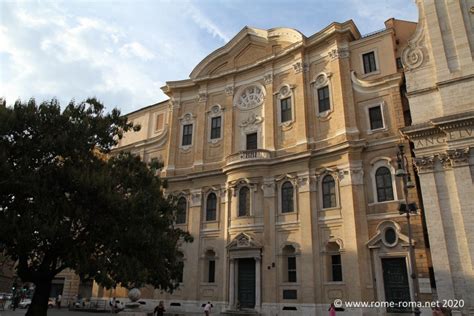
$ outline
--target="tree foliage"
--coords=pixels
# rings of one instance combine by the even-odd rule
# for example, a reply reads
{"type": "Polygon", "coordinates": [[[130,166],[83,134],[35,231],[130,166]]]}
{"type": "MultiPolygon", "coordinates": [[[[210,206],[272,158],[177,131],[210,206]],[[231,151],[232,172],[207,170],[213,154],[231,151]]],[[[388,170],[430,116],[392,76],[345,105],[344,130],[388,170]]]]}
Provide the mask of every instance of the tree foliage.
{"type": "Polygon", "coordinates": [[[77,105],[72,101],[62,112],[58,102],[54,99],[38,106],[33,98],[27,103],[16,102],[13,107],[0,107],[0,251],[17,263],[17,275],[25,282],[33,282],[37,287],[28,315],[45,315],[51,282],[55,275],[66,268],[74,269],[83,279],[92,279],[109,288],[118,284],[128,287],[150,284],[165,291],[174,291],[181,270],[177,255],[179,243],[193,240],[188,234],[173,227],[174,201],[163,195],[164,182],[156,175],[156,166],[145,165],[139,158],[128,153],[110,155],[111,150],[126,131],[140,128],[130,123],[116,109],[105,115],[103,105],[95,99],[89,99],[77,105]]]}

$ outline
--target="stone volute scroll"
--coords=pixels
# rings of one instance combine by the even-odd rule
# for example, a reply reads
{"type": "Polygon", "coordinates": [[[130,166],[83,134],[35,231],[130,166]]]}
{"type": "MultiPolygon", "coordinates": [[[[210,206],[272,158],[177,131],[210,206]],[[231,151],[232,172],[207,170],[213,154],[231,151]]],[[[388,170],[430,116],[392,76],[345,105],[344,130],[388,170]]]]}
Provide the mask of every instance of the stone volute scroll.
{"type": "Polygon", "coordinates": [[[416,28],[415,32],[411,39],[408,41],[408,45],[403,49],[401,58],[402,62],[406,70],[413,70],[421,66],[424,60],[425,55],[424,50],[422,44],[424,37],[424,26],[425,22],[423,9],[424,5],[418,5],[419,15],[419,21],[416,28]]]}

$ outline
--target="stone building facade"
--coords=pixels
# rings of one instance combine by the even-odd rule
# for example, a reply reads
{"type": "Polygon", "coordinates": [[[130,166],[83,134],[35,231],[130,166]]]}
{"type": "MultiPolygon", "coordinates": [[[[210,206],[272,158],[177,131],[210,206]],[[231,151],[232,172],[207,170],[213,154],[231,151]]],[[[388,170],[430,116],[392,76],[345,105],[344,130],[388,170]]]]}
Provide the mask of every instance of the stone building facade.
{"type": "Polygon", "coordinates": [[[437,251],[433,258],[433,266],[440,300],[463,300],[465,305],[455,309],[453,315],[474,315],[474,153],[474,61],[474,0],[463,1],[417,1],[420,17],[418,26],[407,47],[403,52],[403,59],[406,69],[407,92],[413,121],[413,125],[402,130],[414,144],[416,157],[415,161],[419,174],[431,248],[437,251]]]}
{"type": "MultiPolygon", "coordinates": [[[[400,138],[399,129],[409,124],[409,108],[403,96],[404,78],[400,60],[402,51],[416,27],[414,23],[389,18],[385,29],[362,37],[353,22],[335,23],[308,37],[293,29],[279,28],[267,30],[245,27],[234,38],[202,60],[186,80],[169,81],[162,89],[171,99],[128,114],[128,118],[142,127],[140,131],[126,134],[116,149],[138,153],[146,162],[157,158],[165,163],[161,174],[169,183],[168,193],[178,196],[177,226],[192,233],[196,241],[182,246],[183,273],[181,289],[171,295],[148,289],[144,290],[144,298],[165,301],[168,310],[199,311],[203,302],[212,301],[216,310],[223,311],[244,308],[267,315],[286,314],[325,315],[330,303],[337,299],[345,301],[381,301],[413,298],[409,256],[406,218],[399,214],[399,204],[407,200],[419,203],[417,189],[411,189],[405,198],[400,178],[395,177],[397,145],[401,142],[409,149],[409,142],[400,138]]],[[[412,219],[421,298],[428,301],[433,295],[429,277],[430,253],[424,238],[421,209],[412,219]]],[[[363,309],[345,311],[349,314],[361,314],[363,309]]],[[[95,286],[94,295],[100,296],[100,289],[95,286]]],[[[386,311],[371,309],[373,313],[386,311]]]]}

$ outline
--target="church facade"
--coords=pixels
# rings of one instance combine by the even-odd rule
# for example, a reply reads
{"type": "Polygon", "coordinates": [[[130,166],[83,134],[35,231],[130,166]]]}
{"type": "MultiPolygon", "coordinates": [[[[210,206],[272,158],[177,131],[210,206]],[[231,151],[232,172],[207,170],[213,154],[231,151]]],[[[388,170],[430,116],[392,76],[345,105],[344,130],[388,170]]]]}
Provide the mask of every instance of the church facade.
{"type": "MultiPolygon", "coordinates": [[[[415,258],[410,256],[407,219],[398,212],[401,203],[420,203],[417,186],[404,194],[403,181],[396,175],[398,145],[404,144],[409,174],[415,179],[409,142],[398,132],[412,122],[406,98],[401,54],[417,24],[389,18],[385,29],[362,37],[353,21],[334,23],[308,37],[293,29],[279,28],[267,30],[245,27],[232,40],[203,59],[185,80],[167,82],[162,90],[169,96],[168,100],[128,114],[129,120],[141,125],[141,131],[125,134],[116,151],[131,151],[147,161],[157,159],[165,163],[160,175],[168,180],[167,193],[178,197],[176,225],[194,235],[194,243],[181,245],[184,267],[180,289],[172,294],[162,293],[158,290],[143,289],[143,299],[164,300],[169,311],[200,311],[202,303],[211,301],[217,311],[247,310],[266,315],[287,314],[324,315],[333,301],[367,301],[414,300],[414,285],[411,277],[411,262],[415,261],[420,300],[431,300],[436,287],[430,278],[432,263],[424,229],[423,208],[411,217],[415,258]]],[[[106,293],[94,285],[93,294],[100,297],[106,293]]],[[[347,314],[362,313],[363,309],[349,310],[347,314]]],[[[372,313],[388,311],[369,309],[372,313]]]]}

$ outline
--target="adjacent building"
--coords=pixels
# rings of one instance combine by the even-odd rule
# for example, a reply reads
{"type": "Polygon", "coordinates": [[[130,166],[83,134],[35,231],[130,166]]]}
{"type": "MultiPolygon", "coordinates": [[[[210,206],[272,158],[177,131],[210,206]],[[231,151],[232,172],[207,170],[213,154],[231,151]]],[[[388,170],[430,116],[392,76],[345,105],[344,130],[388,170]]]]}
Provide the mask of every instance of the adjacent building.
{"type": "Polygon", "coordinates": [[[431,249],[436,249],[436,255],[432,255],[439,300],[463,301],[455,309],[453,315],[474,315],[474,156],[473,152],[474,140],[474,0],[464,1],[417,1],[420,15],[418,26],[402,55],[406,70],[407,92],[413,121],[413,125],[403,129],[404,134],[414,143],[416,156],[415,162],[419,173],[431,249]]]}
{"type": "MultiPolygon", "coordinates": [[[[184,267],[180,290],[171,294],[144,288],[144,298],[165,301],[168,310],[199,311],[203,302],[212,301],[216,310],[227,311],[242,308],[266,315],[286,314],[326,315],[329,304],[338,299],[345,301],[414,300],[410,261],[416,260],[421,300],[431,300],[435,284],[430,281],[431,258],[423,228],[423,208],[412,216],[413,241],[416,246],[415,259],[409,256],[407,220],[399,212],[400,203],[415,202],[420,206],[419,191],[415,188],[404,195],[402,181],[396,175],[398,144],[404,144],[408,157],[408,171],[415,180],[409,144],[398,131],[411,123],[405,88],[401,54],[417,24],[389,18],[384,29],[362,37],[353,21],[334,23],[308,37],[293,29],[277,28],[267,30],[245,27],[232,40],[203,59],[192,71],[189,79],[169,82],[162,88],[169,100],[129,113],[128,118],[142,127],[139,132],[127,133],[116,150],[131,151],[147,161],[157,159],[165,163],[161,174],[169,183],[168,193],[178,197],[176,225],[192,234],[196,241],[183,245],[181,250],[184,267]]],[[[353,314],[385,312],[385,309],[357,310],[347,312],[353,314]]],[[[94,295],[101,296],[99,287],[94,287],[94,295]]]]}

